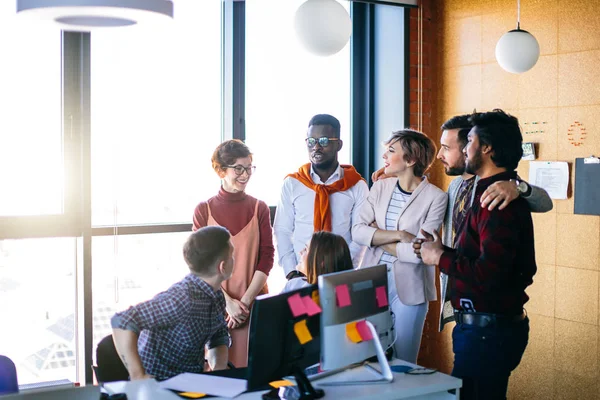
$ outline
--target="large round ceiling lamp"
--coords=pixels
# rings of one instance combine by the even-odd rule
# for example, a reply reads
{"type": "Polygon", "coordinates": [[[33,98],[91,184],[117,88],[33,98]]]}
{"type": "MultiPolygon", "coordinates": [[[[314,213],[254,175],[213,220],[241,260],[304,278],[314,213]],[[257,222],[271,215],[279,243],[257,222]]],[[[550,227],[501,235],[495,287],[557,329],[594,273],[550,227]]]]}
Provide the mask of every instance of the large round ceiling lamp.
{"type": "Polygon", "coordinates": [[[352,29],[352,23],[349,15],[345,8],[336,0],[308,0],[296,10],[294,25],[296,32],[301,43],[309,52],[321,56],[330,56],[340,51],[348,43],[352,29]]]}
{"type": "Polygon", "coordinates": [[[88,31],[100,28],[108,28],[129,26],[139,24],[150,25],[160,23],[173,17],[173,3],[168,0],[17,0],[17,15],[33,19],[52,22],[60,26],[62,30],[79,31],[88,31]]]}
{"type": "Polygon", "coordinates": [[[528,32],[520,29],[520,0],[517,0],[517,28],[508,32],[501,37],[496,46],[495,53],[496,58],[500,66],[505,70],[512,73],[522,73],[531,69],[536,63],[539,57],[540,51],[539,44],[534,36],[528,32]]]}

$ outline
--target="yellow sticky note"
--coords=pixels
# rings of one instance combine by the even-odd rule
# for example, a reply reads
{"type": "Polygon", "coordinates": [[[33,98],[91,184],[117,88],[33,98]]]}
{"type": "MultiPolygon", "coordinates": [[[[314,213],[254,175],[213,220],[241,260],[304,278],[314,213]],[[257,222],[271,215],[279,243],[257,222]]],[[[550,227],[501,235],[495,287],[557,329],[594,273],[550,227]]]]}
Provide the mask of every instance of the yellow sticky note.
{"type": "Polygon", "coordinates": [[[276,389],[281,387],[290,386],[294,386],[294,383],[290,381],[286,380],[277,380],[279,381],[274,381],[269,383],[269,385],[276,389]]]}
{"type": "Polygon", "coordinates": [[[309,342],[312,340],[312,336],[309,331],[306,324],[307,320],[303,320],[294,324],[294,331],[301,344],[304,344],[309,342]]]}
{"type": "Polygon", "coordinates": [[[320,299],[318,290],[314,290],[311,295],[312,300],[318,305],[320,306],[320,299]]]}
{"type": "Polygon", "coordinates": [[[181,392],[177,394],[183,397],[195,399],[204,397],[207,395],[203,393],[185,392],[181,392]]]}
{"type": "Polygon", "coordinates": [[[357,328],[357,322],[354,322],[346,324],[346,333],[348,337],[352,342],[357,343],[361,342],[362,340],[357,328]]]}

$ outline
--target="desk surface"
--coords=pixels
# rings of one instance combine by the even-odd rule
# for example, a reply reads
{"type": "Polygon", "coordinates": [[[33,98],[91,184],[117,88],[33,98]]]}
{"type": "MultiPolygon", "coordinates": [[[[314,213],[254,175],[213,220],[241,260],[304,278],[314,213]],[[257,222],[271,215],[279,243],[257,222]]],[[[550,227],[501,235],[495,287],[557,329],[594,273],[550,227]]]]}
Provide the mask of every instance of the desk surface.
{"type": "MultiPolygon", "coordinates": [[[[344,386],[323,386],[325,393],[324,399],[373,399],[375,394],[378,399],[451,399],[456,397],[446,392],[451,389],[459,389],[462,385],[462,380],[437,372],[430,375],[409,375],[401,373],[394,373],[394,382],[386,384],[371,384],[344,386]]],[[[141,381],[108,383],[103,386],[110,394],[119,393],[126,393],[129,400],[178,400],[183,399],[169,391],[161,389],[155,380],[145,380],[141,381]]],[[[364,367],[359,367],[313,382],[314,387],[320,387],[320,383],[374,378],[373,373],[364,367]]],[[[241,400],[252,400],[261,399],[261,395],[266,392],[262,391],[243,394],[235,398],[241,400]]],[[[415,365],[395,359],[390,365],[415,365]]],[[[210,397],[212,399],[219,400],[223,398],[210,397]]]]}

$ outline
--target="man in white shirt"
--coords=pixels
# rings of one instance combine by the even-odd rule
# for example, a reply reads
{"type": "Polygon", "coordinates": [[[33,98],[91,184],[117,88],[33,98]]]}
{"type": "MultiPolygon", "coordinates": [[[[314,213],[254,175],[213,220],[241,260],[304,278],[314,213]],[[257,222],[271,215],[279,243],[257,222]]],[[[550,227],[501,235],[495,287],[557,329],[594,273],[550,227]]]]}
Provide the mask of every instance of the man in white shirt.
{"type": "Polygon", "coordinates": [[[299,254],[309,242],[313,233],[320,230],[329,231],[342,236],[348,242],[355,267],[359,265],[362,247],[352,242],[351,229],[357,219],[362,205],[367,197],[369,190],[365,181],[352,166],[338,164],[338,153],[344,143],[340,138],[340,122],[334,117],[327,114],[319,114],[310,119],[306,141],[310,163],[303,165],[296,173],[288,175],[284,181],[280,200],[277,208],[273,226],[279,258],[279,264],[283,267],[287,280],[302,274],[295,269],[300,259],[299,254]]]}

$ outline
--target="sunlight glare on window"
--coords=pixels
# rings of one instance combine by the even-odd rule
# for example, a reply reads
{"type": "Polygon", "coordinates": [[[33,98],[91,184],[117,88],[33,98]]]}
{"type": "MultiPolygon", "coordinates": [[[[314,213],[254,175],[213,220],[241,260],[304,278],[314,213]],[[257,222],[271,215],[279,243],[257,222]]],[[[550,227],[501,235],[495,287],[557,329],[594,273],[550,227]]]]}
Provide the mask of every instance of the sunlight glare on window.
{"type": "MultiPolygon", "coordinates": [[[[273,206],[277,204],[283,180],[287,174],[294,172],[303,164],[308,163],[308,154],[304,140],[310,118],[316,114],[326,113],[335,116],[341,122],[341,138],[345,141],[338,158],[341,163],[350,163],[350,45],[348,44],[337,54],[327,57],[320,57],[307,52],[296,37],[293,24],[295,12],[305,0],[257,0],[246,2],[246,142],[254,154],[257,170],[248,187],[249,193],[273,206]]],[[[341,1],[342,5],[349,10],[349,2],[341,1]]]]}
{"type": "Polygon", "coordinates": [[[191,222],[193,211],[196,205],[213,194],[218,178],[212,170],[210,159],[213,150],[221,140],[221,0],[177,0],[174,4],[174,18],[168,26],[160,29],[139,26],[93,33],[91,49],[92,159],[92,219],[94,225],[191,222]]]}
{"type": "Polygon", "coordinates": [[[63,166],[61,94],[61,32],[53,27],[41,27],[18,18],[15,11],[15,1],[2,0],[0,5],[0,52],[2,59],[0,66],[0,169],[2,173],[0,204],[0,216],[38,215],[59,214],[63,212],[63,166]]]}

